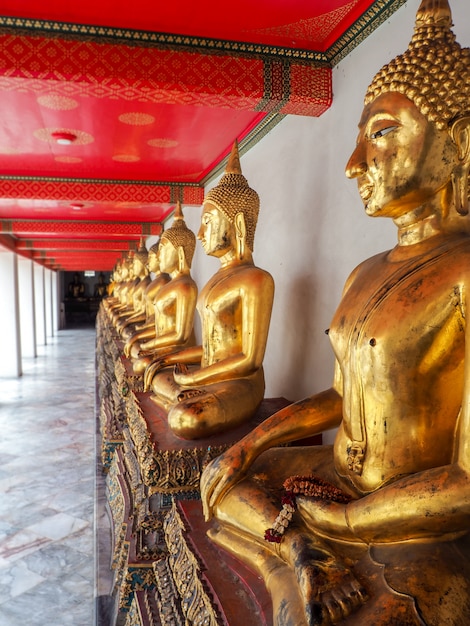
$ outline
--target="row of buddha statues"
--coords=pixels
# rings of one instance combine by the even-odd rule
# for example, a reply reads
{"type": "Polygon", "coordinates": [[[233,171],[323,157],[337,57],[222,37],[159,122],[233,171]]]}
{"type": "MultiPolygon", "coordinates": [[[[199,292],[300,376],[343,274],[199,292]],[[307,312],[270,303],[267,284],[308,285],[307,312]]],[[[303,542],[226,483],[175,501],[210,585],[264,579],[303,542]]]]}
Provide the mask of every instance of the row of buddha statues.
{"type": "MultiPolygon", "coordinates": [[[[470,342],[466,336],[470,282],[469,174],[470,164],[470,50],[456,43],[448,0],[421,0],[409,49],[378,71],[367,91],[356,144],[345,170],[348,177],[356,180],[367,215],[392,218],[398,233],[398,245],[361,263],[350,275],[328,333],[337,363],[331,388],[280,409],[206,466],[202,476],[201,497],[212,540],[241,559],[262,576],[272,599],[276,626],[326,624],[413,624],[465,626],[470,621],[470,342]],[[335,445],[307,446],[285,445],[336,428],[335,445]],[[375,571],[378,566],[383,591],[374,591],[375,571]]],[[[250,419],[264,396],[263,362],[274,294],[274,278],[253,263],[253,244],[260,199],[242,176],[236,143],[221,181],[205,197],[198,237],[206,253],[220,259],[220,268],[199,293],[189,270],[197,241],[177,208],[172,226],[162,233],[159,245],[135,254],[134,304],[130,308],[126,293],[131,287],[123,267],[116,273],[114,295],[106,301],[108,313],[125,342],[124,352],[157,404],[167,410],[169,427],[182,439],[208,438],[250,419]],[[201,346],[194,339],[193,318],[196,305],[201,319],[201,346]]]]}
{"type": "Polygon", "coordinates": [[[112,323],[125,341],[124,353],[132,362],[135,375],[143,377],[144,389],[152,391],[152,400],[167,411],[169,428],[178,436],[187,439],[200,439],[235,427],[251,418],[263,399],[265,386],[262,364],[266,346],[274,292],[274,282],[270,274],[254,265],[252,251],[259,206],[259,195],[249,186],[241,171],[237,145],[235,141],[224,175],[219,183],[206,197],[198,236],[206,253],[219,258],[220,268],[199,293],[190,271],[196,244],[196,235],[186,226],[180,203],[176,208],[173,225],[163,232],[160,241],[147,251],[142,245],[127,264],[122,262],[114,273],[114,295],[106,300],[106,309],[112,323]],[[202,345],[196,345],[194,327],[196,304],[200,315],[202,331],[202,345]],[[132,277],[128,277],[128,268],[132,266],[132,277]]]}

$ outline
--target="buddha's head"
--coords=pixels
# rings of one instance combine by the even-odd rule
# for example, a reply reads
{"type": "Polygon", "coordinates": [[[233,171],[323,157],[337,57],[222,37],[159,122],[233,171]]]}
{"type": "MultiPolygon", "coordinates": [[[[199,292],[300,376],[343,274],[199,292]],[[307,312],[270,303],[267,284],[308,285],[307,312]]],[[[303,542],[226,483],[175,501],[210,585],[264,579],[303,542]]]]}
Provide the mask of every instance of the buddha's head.
{"type": "Polygon", "coordinates": [[[421,205],[439,194],[452,195],[456,212],[462,215],[468,213],[468,181],[470,161],[470,49],[460,47],[451,29],[452,21],[448,0],[422,0],[417,14],[414,34],[407,50],[382,68],[376,75],[367,90],[357,146],[346,168],[347,176],[358,178],[359,191],[369,214],[396,217],[396,210],[421,205]]]}
{"type": "Polygon", "coordinates": [[[209,246],[205,246],[205,239],[202,231],[205,225],[204,223],[212,213],[211,219],[217,219],[220,224],[219,232],[222,240],[224,236],[224,229],[228,233],[231,229],[238,237],[243,236],[244,242],[252,253],[254,246],[254,239],[260,204],[258,194],[249,185],[241,171],[237,141],[235,141],[223,176],[218,184],[208,192],[204,200],[203,209],[202,225],[199,235],[208,254],[212,254],[209,250],[209,246]],[[220,212],[220,216],[215,216],[216,211],[220,212]]]}
{"type": "Polygon", "coordinates": [[[161,266],[163,271],[168,271],[168,267],[164,267],[164,262],[163,255],[166,255],[166,249],[169,244],[173,247],[176,253],[183,256],[180,259],[183,263],[185,267],[190,268],[195,250],[196,238],[194,234],[187,226],[184,220],[184,218],[179,200],[175,209],[173,225],[162,233],[159,246],[159,255],[161,266]]]}
{"type": "Polygon", "coordinates": [[[133,261],[133,268],[135,276],[140,276],[146,272],[148,259],[148,251],[142,239],[138,249],[134,254],[133,261]]]}
{"type": "Polygon", "coordinates": [[[158,273],[160,270],[160,266],[158,253],[159,249],[159,241],[150,247],[148,254],[148,258],[147,265],[150,272],[154,273],[158,273]]]}
{"type": "Polygon", "coordinates": [[[129,279],[129,268],[128,255],[127,255],[121,260],[120,267],[120,271],[121,281],[125,281],[129,279]]]}
{"type": "Polygon", "coordinates": [[[118,282],[121,280],[120,273],[120,261],[118,260],[115,265],[113,269],[112,276],[112,280],[116,282],[118,282]]]}
{"type": "Polygon", "coordinates": [[[130,251],[129,251],[126,263],[128,270],[128,276],[129,280],[133,280],[135,278],[134,267],[134,251],[132,250],[130,251]]]}

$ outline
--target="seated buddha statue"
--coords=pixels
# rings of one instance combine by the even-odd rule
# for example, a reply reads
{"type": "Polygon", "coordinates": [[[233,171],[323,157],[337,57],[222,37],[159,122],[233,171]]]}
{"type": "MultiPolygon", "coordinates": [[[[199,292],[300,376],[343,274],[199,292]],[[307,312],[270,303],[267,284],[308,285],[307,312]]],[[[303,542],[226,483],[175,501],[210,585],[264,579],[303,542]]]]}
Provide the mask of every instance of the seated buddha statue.
{"type": "Polygon", "coordinates": [[[194,233],[186,226],[180,203],[178,203],[175,212],[174,221],[171,227],[162,233],[159,245],[158,252],[160,271],[170,277],[158,290],[153,302],[154,310],[154,330],[153,337],[139,342],[137,354],[131,350],[131,357],[134,353],[137,358],[133,361],[133,369],[135,374],[143,374],[146,368],[164,355],[172,353],[177,350],[194,344],[193,324],[197,297],[197,286],[190,273],[191,264],[195,249],[196,241],[194,233]]]}
{"type": "Polygon", "coordinates": [[[328,333],[337,362],[332,387],[280,410],[208,465],[202,475],[201,492],[206,519],[213,519],[209,536],[261,574],[272,597],[275,624],[433,625],[463,626],[470,623],[470,339],[467,335],[467,298],[470,287],[470,244],[468,206],[468,181],[470,162],[470,49],[460,48],[451,29],[451,15],[448,0],[422,0],[416,19],[415,31],[408,49],[378,72],[367,92],[355,148],[345,169],[348,177],[356,180],[367,215],[391,218],[399,231],[397,247],[364,261],[350,275],[328,333]],[[333,446],[278,447],[337,427],[333,446]]]}
{"type": "MultiPolygon", "coordinates": [[[[135,298],[141,278],[136,274],[134,261],[136,252],[130,250],[127,261],[127,280],[121,291],[121,299],[123,304],[113,309],[112,318],[113,325],[118,329],[119,324],[128,317],[134,314],[135,310],[135,298]]],[[[140,272],[140,262],[137,266],[140,272]]]]}
{"type": "Polygon", "coordinates": [[[129,291],[131,288],[133,279],[132,274],[132,257],[129,253],[126,257],[122,259],[116,269],[118,272],[118,279],[115,288],[115,295],[107,301],[107,312],[111,320],[116,316],[125,311],[128,305],[128,299],[129,291]]]}
{"type": "Polygon", "coordinates": [[[122,261],[118,260],[115,265],[112,272],[111,276],[111,280],[109,286],[108,294],[102,301],[101,307],[108,311],[111,306],[119,301],[119,291],[121,284],[121,262],[122,261]]]}
{"type": "Polygon", "coordinates": [[[140,350],[140,343],[155,338],[155,302],[161,287],[167,283],[171,278],[160,270],[160,265],[158,253],[159,242],[149,248],[147,265],[149,272],[154,276],[146,289],[145,294],[145,310],[140,319],[136,322],[134,330],[129,332],[123,331],[123,336],[126,340],[124,347],[124,352],[126,357],[136,358],[140,350]]]}
{"type": "Polygon", "coordinates": [[[174,433],[185,439],[197,439],[228,430],[251,418],[263,399],[265,386],[262,364],[266,346],[275,285],[270,274],[254,265],[252,254],[259,204],[258,194],[250,188],[241,171],[237,146],[235,142],[224,174],[218,185],[208,192],[203,204],[203,211],[198,236],[206,253],[219,259],[220,268],[204,287],[198,299],[198,310],[201,320],[202,344],[159,359],[145,372],[144,387],[153,391],[152,400],[167,410],[169,426],[174,433]],[[177,364],[175,371],[167,368],[177,364]]]}
{"type": "Polygon", "coordinates": [[[94,289],[93,297],[98,298],[104,298],[109,294],[108,289],[109,289],[109,285],[106,281],[104,274],[101,271],[98,278],[98,283],[95,284],[94,289]]]}
{"type": "Polygon", "coordinates": [[[73,280],[69,283],[68,290],[68,298],[81,298],[85,297],[85,285],[81,278],[79,272],[75,272],[73,280]]]}
{"type": "Polygon", "coordinates": [[[142,240],[138,249],[135,253],[133,259],[133,271],[135,282],[135,286],[132,292],[132,301],[130,310],[121,314],[116,323],[116,328],[122,335],[124,330],[142,320],[145,315],[146,305],[145,294],[147,288],[151,281],[149,274],[148,264],[148,252],[142,240]]]}

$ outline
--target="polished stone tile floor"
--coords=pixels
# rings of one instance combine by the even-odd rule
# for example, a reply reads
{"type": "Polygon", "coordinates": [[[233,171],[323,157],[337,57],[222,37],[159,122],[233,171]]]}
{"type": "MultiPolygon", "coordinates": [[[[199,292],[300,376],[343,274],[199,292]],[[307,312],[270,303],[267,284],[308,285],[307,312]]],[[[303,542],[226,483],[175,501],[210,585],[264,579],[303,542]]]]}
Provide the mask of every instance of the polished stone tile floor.
{"type": "Polygon", "coordinates": [[[58,331],[55,337],[48,338],[48,346],[39,346],[37,358],[26,358],[23,363],[24,375],[17,379],[0,379],[0,626],[91,626],[94,622],[95,585],[94,544],[95,462],[95,329],[91,326],[79,328],[58,331]]]}

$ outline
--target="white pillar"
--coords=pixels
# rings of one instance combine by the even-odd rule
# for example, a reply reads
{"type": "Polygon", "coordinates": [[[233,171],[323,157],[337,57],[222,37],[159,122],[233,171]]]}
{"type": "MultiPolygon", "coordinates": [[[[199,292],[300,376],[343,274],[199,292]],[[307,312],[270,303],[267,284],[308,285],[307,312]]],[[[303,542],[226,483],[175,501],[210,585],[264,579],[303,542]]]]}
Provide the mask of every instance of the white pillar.
{"type": "Polygon", "coordinates": [[[16,377],[22,375],[20,325],[19,310],[18,277],[18,262],[17,255],[13,252],[0,247],[0,279],[1,291],[0,314],[0,324],[2,331],[2,336],[0,344],[0,376],[5,377],[16,377]]]}
{"type": "Polygon", "coordinates": [[[56,334],[59,329],[59,317],[60,313],[59,294],[59,273],[56,271],[51,271],[51,295],[52,299],[51,304],[52,309],[53,327],[53,334],[56,334]]]}
{"type": "Polygon", "coordinates": [[[18,256],[18,260],[20,317],[21,343],[22,357],[37,357],[36,332],[36,321],[34,287],[34,262],[30,259],[18,256]]]}
{"type": "Polygon", "coordinates": [[[35,296],[36,324],[36,337],[38,346],[47,344],[45,301],[44,268],[42,265],[35,263],[34,268],[35,296]]]}
{"type": "Polygon", "coordinates": [[[53,308],[52,285],[52,272],[50,269],[44,268],[44,283],[45,305],[45,313],[46,335],[47,337],[51,337],[54,335],[53,322],[53,308]]]}

